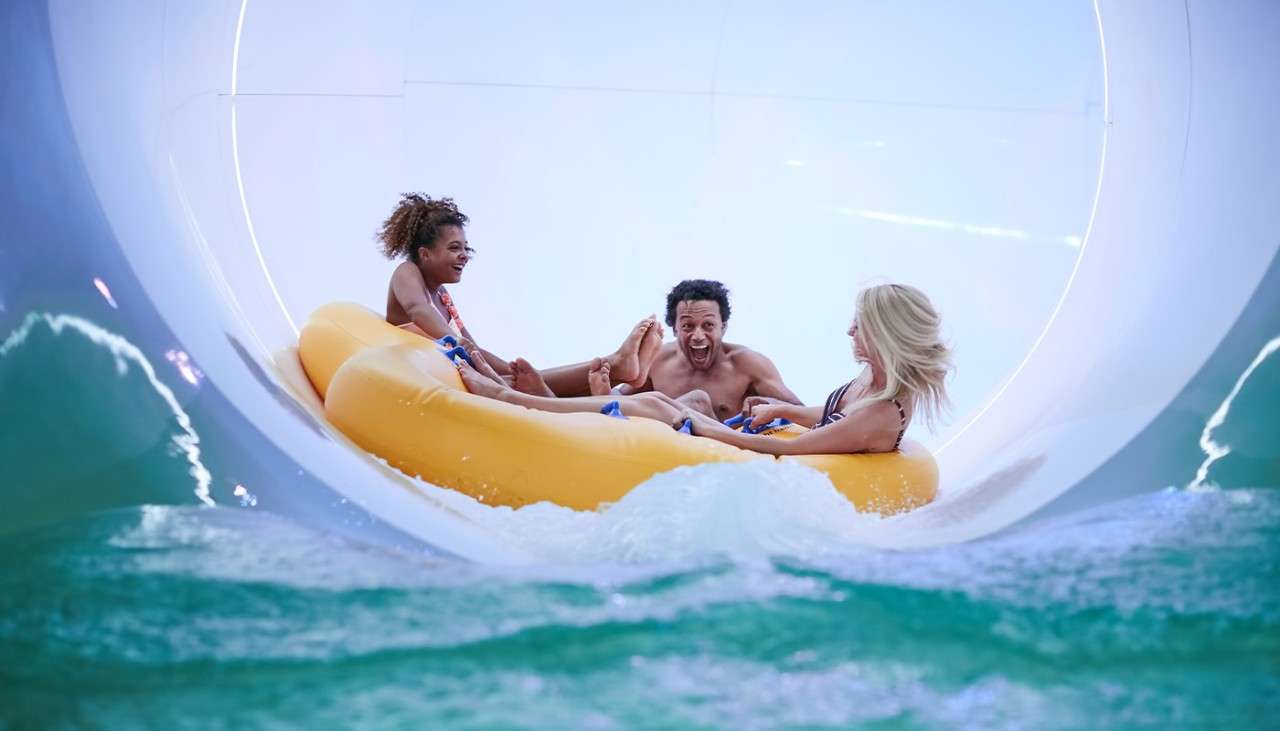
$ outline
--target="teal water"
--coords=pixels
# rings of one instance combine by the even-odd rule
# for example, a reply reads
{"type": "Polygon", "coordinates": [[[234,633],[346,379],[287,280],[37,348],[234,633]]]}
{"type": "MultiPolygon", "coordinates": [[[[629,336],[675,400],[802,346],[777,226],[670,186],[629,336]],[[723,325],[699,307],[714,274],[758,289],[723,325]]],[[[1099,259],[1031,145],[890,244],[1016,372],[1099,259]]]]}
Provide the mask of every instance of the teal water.
{"type": "MultiPolygon", "coordinates": [[[[866,548],[836,525],[892,531],[893,521],[854,515],[807,472],[742,466],[685,470],[656,478],[606,514],[579,514],[547,506],[485,513],[493,529],[547,557],[539,566],[500,569],[400,553],[346,541],[258,508],[227,507],[218,476],[235,455],[218,449],[216,428],[200,398],[186,398],[173,368],[146,369],[86,335],[56,335],[42,325],[0,359],[6,425],[23,413],[67,414],[16,434],[6,426],[4,496],[9,507],[0,529],[0,728],[709,728],[1037,729],[1072,728],[1267,728],[1280,716],[1280,493],[1267,487],[1201,490],[1159,489],[964,545],[904,553],[866,548]],[[218,507],[203,506],[193,493],[199,480],[174,403],[198,433],[218,507]],[[175,402],[157,394],[156,379],[174,388],[175,402]],[[109,413],[117,420],[106,433],[91,427],[109,413]]],[[[1241,414],[1259,405],[1256,384],[1240,391],[1241,414]]],[[[1250,478],[1267,473],[1233,463],[1228,455],[1219,466],[1250,478]]],[[[1260,385],[1276,372],[1259,368],[1260,385]]]]}

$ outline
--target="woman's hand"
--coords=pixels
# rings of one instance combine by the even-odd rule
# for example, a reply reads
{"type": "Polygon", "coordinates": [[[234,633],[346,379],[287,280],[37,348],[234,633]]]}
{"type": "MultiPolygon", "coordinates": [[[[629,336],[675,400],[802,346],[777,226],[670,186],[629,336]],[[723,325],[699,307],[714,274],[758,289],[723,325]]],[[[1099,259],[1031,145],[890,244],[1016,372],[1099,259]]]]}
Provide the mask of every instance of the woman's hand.
{"type": "Polygon", "coordinates": [[[745,417],[750,415],[752,408],[759,405],[770,404],[782,404],[783,402],[774,398],[763,396],[749,396],[744,399],[741,415],[745,417]]]}
{"type": "Polygon", "coordinates": [[[786,418],[788,411],[789,404],[777,403],[760,403],[750,407],[749,413],[750,417],[747,423],[751,428],[758,428],[773,421],[775,418],[786,418]]]}

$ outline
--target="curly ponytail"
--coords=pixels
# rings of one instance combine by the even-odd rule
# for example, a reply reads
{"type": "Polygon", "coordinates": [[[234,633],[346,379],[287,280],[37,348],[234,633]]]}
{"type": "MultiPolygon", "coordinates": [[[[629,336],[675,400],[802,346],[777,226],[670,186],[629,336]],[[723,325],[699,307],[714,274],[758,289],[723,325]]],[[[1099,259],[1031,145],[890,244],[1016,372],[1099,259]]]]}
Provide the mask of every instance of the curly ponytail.
{"type": "Polygon", "coordinates": [[[375,238],[381,243],[382,252],[389,260],[406,256],[416,264],[418,260],[418,250],[422,247],[432,247],[441,227],[450,225],[464,227],[469,221],[468,217],[460,212],[451,198],[433,199],[425,194],[407,193],[402,195],[399,203],[393,212],[383,223],[375,238]]]}

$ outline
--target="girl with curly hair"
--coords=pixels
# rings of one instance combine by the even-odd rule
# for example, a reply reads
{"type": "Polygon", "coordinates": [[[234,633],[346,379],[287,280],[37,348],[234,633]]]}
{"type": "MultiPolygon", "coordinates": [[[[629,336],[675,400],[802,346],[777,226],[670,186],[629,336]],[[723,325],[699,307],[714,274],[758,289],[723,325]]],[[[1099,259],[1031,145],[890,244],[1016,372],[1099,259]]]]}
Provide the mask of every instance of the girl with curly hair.
{"type": "Polygon", "coordinates": [[[575,396],[589,393],[587,374],[593,366],[598,371],[604,362],[615,384],[643,382],[648,378],[648,369],[662,343],[662,329],[653,316],[638,322],[615,353],[595,361],[539,371],[522,358],[509,361],[475,345],[475,339],[466,327],[445,285],[459,283],[475,252],[469,245],[464,228],[470,222],[451,198],[434,198],[418,193],[406,193],[376,235],[384,255],[391,259],[405,259],[393,272],[388,290],[386,321],[435,339],[451,334],[463,342],[469,352],[477,351],[489,368],[483,368],[520,392],[548,396],[575,396]]]}

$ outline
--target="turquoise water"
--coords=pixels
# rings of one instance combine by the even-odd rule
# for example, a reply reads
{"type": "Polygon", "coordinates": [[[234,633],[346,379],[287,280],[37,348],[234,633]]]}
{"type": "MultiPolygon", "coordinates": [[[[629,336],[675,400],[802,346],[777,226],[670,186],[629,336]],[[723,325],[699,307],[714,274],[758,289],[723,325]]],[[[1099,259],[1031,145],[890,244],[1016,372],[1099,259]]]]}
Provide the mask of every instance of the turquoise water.
{"type": "MultiPolygon", "coordinates": [[[[1274,728],[1280,709],[1280,499],[1274,488],[1160,489],[965,545],[905,553],[866,548],[857,536],[894,529],[894,521],[853,514],[811,472],[744,465],[687,469],[656,478],[601,516],[541,506],[521,511],[490,509],[480,517],[498,534],[546,557],[539,566],[501,569],[393,552],[347,541],[259,509],[204,506],[195,497],[192,455],[171,438],[189,433],[172,409],[188,414],[219,506],[233,505],[218,477],[235,454],[219,448],[208,405],[182,391],[173,368],[145,369],[92,338],[38,328],[0,358],[8,514],[0,529],[0,728],[332,727],[337,728],[920,728],[1274,728]],[[63,416],[33,421],[18,436],[8,425],[34,412],[63,416]],[[157,394],[155,379],[173,387],[174,404],[157,394]],[[114,429],[92,428],[110,413],[114,429]]],[[[1226,458],[1220,467],[1251,478],[1266,474],[1226,458]]],[[[1239,403],[1256,407],[1262,395],[1245,388],[1239,403]]],[[[1258,369],[1262,385],[1275,370],[1258,369]]]]}

